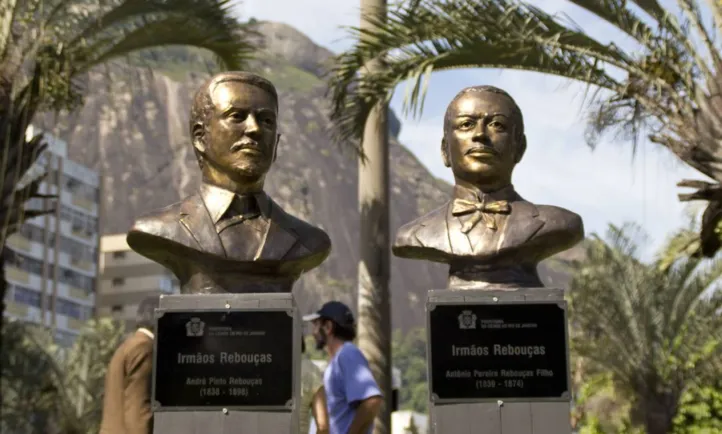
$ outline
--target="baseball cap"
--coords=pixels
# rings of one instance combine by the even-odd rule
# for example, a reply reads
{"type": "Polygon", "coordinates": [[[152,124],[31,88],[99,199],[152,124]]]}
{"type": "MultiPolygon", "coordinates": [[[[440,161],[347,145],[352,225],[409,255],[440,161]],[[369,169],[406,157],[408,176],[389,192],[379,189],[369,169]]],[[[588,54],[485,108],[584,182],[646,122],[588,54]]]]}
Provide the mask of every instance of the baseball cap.
{"type": "Polygon", "coordinates": [[[303,317],[303,321],[312,321],[321,318],[325,318],[330,320],[342,327],[353,327],[355,324],[353,314],[349,307],[343,303],[338,301],[331,301],[326,303],[316,312],[303,317]]]}

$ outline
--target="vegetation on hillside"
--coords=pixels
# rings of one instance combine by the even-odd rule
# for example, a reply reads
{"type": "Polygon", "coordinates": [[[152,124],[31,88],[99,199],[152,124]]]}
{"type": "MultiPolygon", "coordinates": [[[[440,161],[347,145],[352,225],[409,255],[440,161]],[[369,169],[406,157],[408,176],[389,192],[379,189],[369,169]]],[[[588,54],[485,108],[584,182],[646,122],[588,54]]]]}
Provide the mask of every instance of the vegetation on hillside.
{"type": "MultiPolygon", "coordinates": [[[[169,46],[130,54],[127,58],[129,65],[149,69],[156,73],[162,74],[175,81],[182,82],[188,79],[189,74],[208,74],[213,72],[216,66],[213,56],[206,51],[194,47],[176,46],[169,46]]],[[[260,74],[269,80],[281,91],[305,93],[315,88],[320,88],[324,83],[322,79],[308,72],[301,69],[282,58],[261,50],[255,54],[253,60],[248,62],[246,69],[260,74]]]]}

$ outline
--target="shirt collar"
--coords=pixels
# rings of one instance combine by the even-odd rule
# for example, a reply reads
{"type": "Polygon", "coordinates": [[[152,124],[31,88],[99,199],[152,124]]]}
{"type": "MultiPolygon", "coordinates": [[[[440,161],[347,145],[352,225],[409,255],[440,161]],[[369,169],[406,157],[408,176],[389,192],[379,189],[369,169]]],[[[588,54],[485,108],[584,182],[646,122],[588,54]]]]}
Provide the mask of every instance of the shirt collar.
{"type": "MultiPolygon", "coordinates": [[[[201,183],[200,193],[212,220],[215,225],[218,221],[228,209],[236,194],[229,190],[206,183],[201,183]]],[[[264,191],[252,195],[256,200],[262,215],[268,218],[270,211],[270,200],[264,191]]]]}
{"type": "Polygon", "coordinates": [[[138,330],[137,331],[144,334],[149,337],[149,338],[154,339],[154,333],[149,330],[146,328],[138,328],[138,330]]]}
{"type": "Polygon", "coordinates": [[[486,193],[479,190],[465,187],[457,184],[455,185],[453,194],[455,198],[463,199],[473,201],[493,202],[502,200],[513,201],[517,196],[513,186],[511,184],[505,187],[495,191],[486,193]]]}

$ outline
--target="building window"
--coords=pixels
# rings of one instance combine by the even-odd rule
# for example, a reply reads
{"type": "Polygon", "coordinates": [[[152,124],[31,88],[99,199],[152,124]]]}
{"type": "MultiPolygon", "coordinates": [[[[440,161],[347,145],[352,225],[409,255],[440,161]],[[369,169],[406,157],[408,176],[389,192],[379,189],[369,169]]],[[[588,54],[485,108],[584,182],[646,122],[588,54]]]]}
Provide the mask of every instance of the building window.
{"type": "Polygon", "coordinates": [[[26,288],[20,286],[14,285],[14,298],[15,302],[35,307],[40,308],[41,302],[41,297],[39,292],[26,288]]]}
{"type": "Polygon", "coordinates": [[[43,244],[44,242],[44,229],[38,227],[30,224],[26,224],[19,228],[21,229],[17,232],[27,239],[38,243],[43,244]]]}
{"type": "Polygon", "coordinates": [[[122,259],[126,257],[126,252],[124,251],[115,251],[117,252],[113,252],[113,258],[116,259],[122,259]]]}
{"type": "Polygon", "coordinates": [[[111,307],[111,311],[114,313],[119,313],[123,311],[123,306],[121,305],[114,305],[111,307]]]}
{"type": "Polygon", "coordinates": [[[70,256],[71,260],[88,262],[92,263],[96,263],[96,248],[89,246],[64,236],[61,236],[60,243],[60,250],[70,256]]]}
{"type": "Polygon", "coordinates": [[[46,208],[45,201],[44,199],[36,198],[32,198],[25,202],[25,209],[41,210],[46,208]]]}
{"type": "Polygon", "coordinates": [[[15,255],[11,255],[7,262],[10,265],[15,266],[26,272],[35,274],[41,276],[42,274],[42,262],[33,258],[17,253],[13,254],[15,255]]]}
{"type": "Polygon", "coordinates": [[[59,278],[60,282],[79,289],[83,289],[89,292],[93,292],[95,281],[95,279],[76,272],[72,270],[61,267],[60,268],[61,273],[59,278]]]}
{"type": "Polygon", "coordinates": [[[77,319],[81,319],[81,310],[79,305],[62,299],[57,299],[56,304],[56,313],[71,317],[77,319]]]}
{"type": "Polygon", "coordinates": [[[64,186],[68,191],[73,192],[75,191],[77,186],[81,184],[75,179],[66,175],[63,180],[64,180],[64,186]]]}
{"type": "Polygon", "coordinates": [[[112,281],[112,286],[123,286],[125,282],[124,279],[125,278],[113,278],[112,281]]]}
{"type": "Polygon", "coordinates": [[[73,230],[77,231],[81,231],[89,235],[91,235],[97,232],[97,218],[93,217],[81,212],[72,209],[62,204],[60,212],[60,219],[70,223],[73,230]]]}
{"type": "MultiPolygon", "coordinates": [[[[69,255],[72,260],[96,263],[96,248],[77,241],[65,236],[61,236],[59,242],[59,250],[69,255]]],[[[41,244],[45,244],[45,229],[29,224],[25,224],[20,229],[18,233],[27,239],[41,244]]],[[[54,247],[56,234],[51,230],[48,235],[48,244],[51,248],[54,247]]]]}
{"type": "Polygon", "coordinates": [[[97,202],[99,193],[98,188],[94,187],[66,174],[63,177],[63,185],[65,189],[73,194],[83,198],[92,202],[97,202]]]}
{"type": "Polygon", "coordinates": [[[89,320],[92,316],[92,312],[90,308],[81,305],[64,299],[58,298],[56,306],[56,311],[57,313],[83,321],[89,320]]]}

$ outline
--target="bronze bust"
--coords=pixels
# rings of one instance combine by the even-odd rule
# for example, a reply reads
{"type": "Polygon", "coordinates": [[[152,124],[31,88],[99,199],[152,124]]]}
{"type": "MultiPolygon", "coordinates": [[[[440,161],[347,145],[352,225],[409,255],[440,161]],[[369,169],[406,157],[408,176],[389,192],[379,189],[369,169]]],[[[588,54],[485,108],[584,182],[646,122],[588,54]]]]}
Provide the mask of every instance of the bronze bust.
{"type": "Polygon", "coordinates": [[[511,96],[503,90],[490,86],[476,86],[462,90],[448,106],[444,120],[444,135],[441,145],[441,152],[444,164],[452,169],[455,180],[453,199],[443,206],[405,225],[399,230],[393,249],[395,256],[440,262],[449,264],[449,289],[478,289],[532,287],[543,287],[536,269],[541,260],[572,247],[584,238],[583,224],[579,215],[559,207],[532,204],[517,194],[511,182],[513,169],[521,159],[526,149],[522,112],[511,96]]]}
{"type": "Polygon", "coordinates": [[[128,233],[127,240],[132,249],[170,269],[181,280],[181,293],[244,292],[288,292],[301,274],[321,264],[331,252],[331,241],[324,231],[288,214],[263,191],[266,175],[275,159],[280,135],[277,130],[278,100],[276,89],[271,82],[257,75],[245,72],[225,72],[212,77],[199,89],[194,98],[190,116],[190,130],[194,150],[202,172],[202,184],[198,192],[179,202],[139,218],[128,233]]]}

